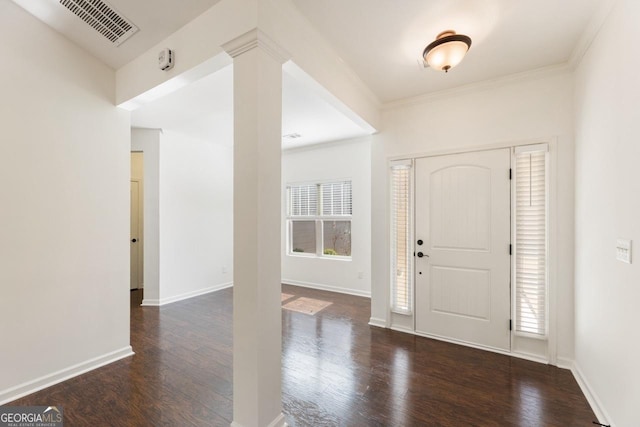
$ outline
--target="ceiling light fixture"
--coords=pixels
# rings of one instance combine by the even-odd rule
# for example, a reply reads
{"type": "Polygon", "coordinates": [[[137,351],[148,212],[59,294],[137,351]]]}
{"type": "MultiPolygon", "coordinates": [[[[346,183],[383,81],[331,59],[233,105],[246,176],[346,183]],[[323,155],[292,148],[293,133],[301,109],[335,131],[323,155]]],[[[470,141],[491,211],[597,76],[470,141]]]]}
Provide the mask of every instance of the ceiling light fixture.
{"type": "Polygon", "coordinates": [[[426,64],[434,69],[447,72],[461,62],[471,45],[471,38],[465,35],[457,34],[452,30],[448,30],[440,33],[433,42],[426,47],[423,52],[423,57],[426,64]]]}

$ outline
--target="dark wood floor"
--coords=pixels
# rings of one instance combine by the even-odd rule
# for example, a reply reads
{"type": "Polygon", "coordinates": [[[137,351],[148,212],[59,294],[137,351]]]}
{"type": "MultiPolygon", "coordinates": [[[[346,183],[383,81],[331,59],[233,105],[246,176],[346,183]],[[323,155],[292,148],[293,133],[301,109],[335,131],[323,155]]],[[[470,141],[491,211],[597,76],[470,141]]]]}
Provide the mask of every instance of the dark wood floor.
{"type": "MultiPolygon", "coordinates": [[[[283,309],[283,407],[288,423],[294,426],[590,426],[595,417],[569,371],[482,351],[368,326],[369,299],[287,286],[282,291],[290,296],[283,304],[294,302],[303,297],[332,303],[314,315],[283,309]]],[[[228,289],[159,308],[138,307],[140,295],[132,293],[132,344],[136,355],[18,400],[8,405],[63,405],[66,426],[229,426],[232,416],[232,290],[228,289]]]]}

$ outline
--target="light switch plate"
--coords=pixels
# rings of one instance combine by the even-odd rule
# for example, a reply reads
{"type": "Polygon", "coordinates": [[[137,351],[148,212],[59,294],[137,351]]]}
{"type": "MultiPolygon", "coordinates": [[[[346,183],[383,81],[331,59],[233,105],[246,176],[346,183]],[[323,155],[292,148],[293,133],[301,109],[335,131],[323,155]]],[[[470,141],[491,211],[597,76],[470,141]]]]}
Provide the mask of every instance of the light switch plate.
{"type": "Polygon", "coordinates": [[[632,260],[632,241],[623,239],[617,239],[616,250],[616,256],[617,260],[630,264],[631,264],[632,260]]]}

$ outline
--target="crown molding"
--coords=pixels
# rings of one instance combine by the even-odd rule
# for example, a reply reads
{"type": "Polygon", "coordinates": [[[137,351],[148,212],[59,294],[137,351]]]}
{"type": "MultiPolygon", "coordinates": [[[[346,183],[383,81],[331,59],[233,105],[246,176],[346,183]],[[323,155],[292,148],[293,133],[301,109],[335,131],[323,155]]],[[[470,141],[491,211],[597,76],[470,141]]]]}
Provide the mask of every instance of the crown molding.
{"type": "Polygon", "coordinates": [[[221,46],[233,59],[245,53],[254,49],[259,48],[266,52],[274,59],[282,64],[291,59],[291,55],[262,31],[257,28],[255,28],[225,43],[221,46]]]}
{"type": "Polygon", "coordinates": [[[619,0],[601,0],[597,8],[586,27],[581,36],[568,61],[573,71],[578,67],[605,23],[618,1],[619,0]]]}
{"type": "Polygon", "coordinates": [[[494,79],[489,79],[439,91],[432,92],[412,97],[386,103],[382,106],[382,110],[385,111],[427,103],[456,96],[497,88],[506,85],[541,79],[573,72],[569,62],[563,63],[499,77],[494,79]]]}

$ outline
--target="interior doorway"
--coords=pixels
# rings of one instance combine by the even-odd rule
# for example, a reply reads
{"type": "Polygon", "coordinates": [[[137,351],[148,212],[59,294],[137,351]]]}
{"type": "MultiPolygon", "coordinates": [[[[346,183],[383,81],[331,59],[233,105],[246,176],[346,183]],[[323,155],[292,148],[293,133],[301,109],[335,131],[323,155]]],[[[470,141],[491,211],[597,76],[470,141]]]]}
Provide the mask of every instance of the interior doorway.
{"type": "Polygon", "coordinates": [[[510,350],[510,186],[509,172],[511,157],[509,148],[416,159],[415,166],[415,280],[416,291],[415,330],[419,333],[502,350],[510,350]]]}
{"type": "Polygon", "coordinates": [[[130,217],[130,289],[133,290],[137,289],[142,290],[144,286],[144,247],[143,245],[144,217],[143,213],[144,209],[143,203],[144,197],[144,164],[142,152],[131,152],[131,194],[130,217]]]}

